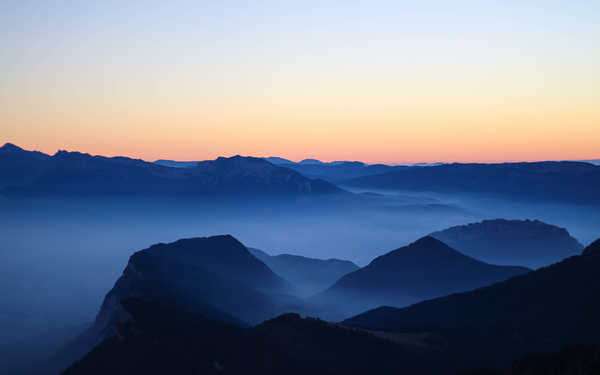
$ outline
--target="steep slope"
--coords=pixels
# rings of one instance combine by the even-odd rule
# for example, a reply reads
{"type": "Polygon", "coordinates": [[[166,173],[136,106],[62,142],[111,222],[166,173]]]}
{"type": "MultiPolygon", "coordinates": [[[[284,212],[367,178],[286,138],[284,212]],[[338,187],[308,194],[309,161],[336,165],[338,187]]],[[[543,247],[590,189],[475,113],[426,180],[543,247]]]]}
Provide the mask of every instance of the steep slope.
{"type": "Polygon", "coordinates": [[[522,265],[535,268],[548,265],[561,260],[569,256],[580,254],[583,247],[566,229],[547,224],[537,220],[514,220],[496,219],[452,227],[429,235],[436,238],[454,248],[459,249],[465,254],[493,264],[503,264],[522,265]]]}
{"type": "Polygon", "coordinates": [[[387,173],[356,178],[346,181],[344,185],[368,188],[410,190],[429,191],[447,193],[477,193],[515,198],[531,201],[549,201],[600,204],[600,196],[597,192],[600,181],[600,166],[578,162],[533,162],[527,163],[480,164],[447,164],[436,166],[399,168],[387,173]]]}
{"type": "Polygon", "coordinates": [[[288,254],[282,254],[274,256],[268,254],[261,250],[252,248],[247,248],[253,255],[262,261],[272,270],[276,273],[293,284],[298,294],[302,296],[308,296],[324,290],[329,287],[341,277],[351,272],[356,271],[360,267],[349,261],[337,259],[330,259],[324,260],[288,254]]]}
{"type": "Polygon", "coordinates": [[[130,299],[122,302],[131,320],[119,325],[119,336],[108,339],[65,371],[64,375],[125,374],[306,374],[346,374],[357,373],[397,374],[399,370],[414,371],[418,369],[421,374],[435,374],[440,372],[441,364],[424,360],[426,349],[407,344],[401,345],[365,332],[345,328],[315,319],[308,318],[302,319],[298,314],[287,314],[263,323],[257,327],[245,329],[214,321],[172,305],[151,303],[130,299]]]}
{"type": "Polygon", "coordinates": [[[498,266],[488,264],[462,254],[433,237],[427,236],[407,246],[392,251],[375,259],[367,266],[344,276],[330,288],[314,297],[315,301],[324,302],[333,301],[347,313],[356,312],[381,305],[396,306],[404,306],[423,300],[480,287],[494,283],[528,271],[528,269],[522,267],[498,266]]]}
{"type": "Polygon", "coordinates": [[[257,197],[283,197],[343,193],[344,191],[333,185],[321,180],[311,180],[294,171],[277,166],[258,158],[236,156],[229,158],[221,157],[215,160],[199,162],[195,167],[185,168],[174,168],[125,157],[104,157],[74,152],[60,151],[51,157],[46,157],[24,150],[9,153],[5,151],[0,156],[0,170],[7,170],[7,177],[0,180],[4,193],[13,195],[84,196],[99,196],[142,195],[182,197],[224,196],[240,198],[257,197]],[[18,160],[24,160],[21,168],[18,160]]]}
{"type": "Polygon", "coordinates": [[[305,312],[303,301],[285,294],[292,289],[290,284],[275,274],[262,262],[250,254],[242,244],[230,235],[179,240],[168,244],[158,244],[137,252],[132,255],[122,275],[108,293],[92,326],[63,350],[56,358],[57,367],[71,363],[100,342],[117,334],[119,324],[130,321],[131,317],[122,307],[121,301],[131,298],[177,306],[210,319],[239,326],[258,323],[266,319],[288,311],[305,312]]]}
{"type": "Polygon", "coordinates": [[[346,320],[345,324],[379,330],[403,332],[427,331],[441,334],[448,342],[449,354],[458,358],[473,358],[506,364],[511,360],[535,353],[557,351],[567,346],[582,344],[598,344],[600,335],[600,298],[600,239],[588,247],[582,255],[570,257],[559,263],[483,288],[419,303],[403,309],[383,307],[367,312],[346,320]]]}
{"type": "Polygon", "coordinates": [[[122,275],[106,296],[96,320],[95,329],[102,330],[110,327],[120,300],[132,297],[151,299],[174,299],[186,306],[195,306],[193,310],[202,311],[203,315],[220,320],[232,320],[224,318],[227,314],[251,322],[261,321],[275,314],[269,295],[285,294],[291,290],[290,284],[275,274],[263,263],[250,254],[244,246],[230,235],[179,240],[169,244],[158,244],[137,252],[132,255],[122,275]]]}

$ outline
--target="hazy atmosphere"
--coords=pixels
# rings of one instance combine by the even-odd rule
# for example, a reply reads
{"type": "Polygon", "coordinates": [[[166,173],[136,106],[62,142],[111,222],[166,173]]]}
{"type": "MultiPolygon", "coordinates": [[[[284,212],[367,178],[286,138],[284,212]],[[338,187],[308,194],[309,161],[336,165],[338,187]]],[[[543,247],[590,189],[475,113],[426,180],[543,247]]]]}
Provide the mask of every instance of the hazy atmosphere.
{"type": "Polygon", "coordinates": [[[600,53],[600,2],[580,1],[255,1],[7,1],[0,2],[0,351],[0,373],[10,375],[299,374],[597,375],[600,368],[600,53]]]}
{"type": "Polygon", "coordinates": [[[299,160],[312,156],[324,160],[358,160],[375,163],[507,161],[597,159],[600,146],[598,102],[600,53],[596,45],[600,34],[598,3],[586,1],[493,1],[423,2],[383,1],[309,1],[281,3],[277,1],[157,2],[4,1],[1,6],[0,69],[3,73],[0,88],[2,138],[26,148],[52,153],[59,149],[154,159],[201,160],[230,155],[279,156],[299,160]]]}

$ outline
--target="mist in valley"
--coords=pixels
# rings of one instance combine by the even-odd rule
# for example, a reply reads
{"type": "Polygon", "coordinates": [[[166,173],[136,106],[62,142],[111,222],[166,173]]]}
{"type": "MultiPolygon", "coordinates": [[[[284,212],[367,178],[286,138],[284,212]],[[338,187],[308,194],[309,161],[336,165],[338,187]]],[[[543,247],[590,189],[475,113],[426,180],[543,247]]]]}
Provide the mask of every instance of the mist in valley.
{"type": "Polygon", "coordinates": [[[323,259],[336,258],[349,260],[362,267],[378,256],[412,242],[434,231],[487,218],[525,218],[536,219],[567,228],[573,236],[585,245],[593,239],[600,224],[600,211],[596,207],[571,205],[533,204],[470,196],[446,196],[424,193],[387,191],[361,195],[359,200],[335,199],[322,200],[312,199],[281,201],[211,202],[156,199],[2,199],[0,217],[1,236],[0,253],[0,328],[3,333],[0,344],[4,345],[49,331],[92,321],[105,295],[119,277],[132,253],[159,242],[171,242],[181,238],[231,234],[246,246],[260,249],[270,254],[288,253],[323,259]]]}

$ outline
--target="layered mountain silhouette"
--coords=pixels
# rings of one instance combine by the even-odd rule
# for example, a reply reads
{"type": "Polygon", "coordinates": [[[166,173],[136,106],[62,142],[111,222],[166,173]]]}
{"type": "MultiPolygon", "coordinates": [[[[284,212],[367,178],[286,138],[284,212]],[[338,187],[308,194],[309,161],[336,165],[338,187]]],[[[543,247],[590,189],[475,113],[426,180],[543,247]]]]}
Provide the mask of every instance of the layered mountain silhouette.
{"type": "MultiPolygon", "coordinates": [[[[315,159],[305,159],[299,162],[295,162],[281,157],[264,157],[262,159],[275,165],[294,170],[309,178],[322,179],[330,182],[335,183],[358,177],[384,173],[399,168],[405,168],[405,166],[391,166],[383,164],[374,164],[370,165],[359,161],[341,161],[325,162],[315,159]]],[[[199,161],[188,162],[168,160],[156,160],[156,164],[173,167],[184,168],[194,167],[199,161]]]]}
{"type": "Polygon", "coordinates": [[[600,166],[587,163],[564,161],[566,162],[543,162],[488,164],[445,164],[437,166],[397,168],[389,172],[381,174],[359,177],[346,181],[344,185],[367,188],[428,191],[446,193],[478,193],[487,195],[517,198],[529,201],[555,201],[577,203],[600,203],[600,196],[597,192],[597,187],[600,183],[600,166]]]}
{"type": "Polygon", "coordinates": [[[175,306],[210,319],[239,326],[258,323],[288,311],[306,312],[306,303],[288,294],[292,289],[292,285],[274,273],[261,261],[249,253],[245,246],[230,235],[185,239],[167,244],[157,244],[133,254],[121,276],[106,296],[93,325],[66,348],[55,362],[67,365],[103,340],[117,335],[120,322],[129,319],[127,312],[123,310],[121,301],[132,298],[175,306]]]}
{"type": "Polygon", "coordinates": [[[300,196],[339,193],[344,191],[324,180],[312,180],[292,170],[276,166],[260,158],[236,156],[228,158],[221,157],[214,160],[199,162],[195,167],[185,168],[174,168],[125,157],[104,157],[75,152],[60,151],[51,157],[40,153],[26,151],[7,144],[0,149],[0,170],[9,172],[0,176],[0,183],[5,194],[20,195],[79,196],[98,195],[150,195],[198,197],[207,196],[235,196],[241,198],[255,196],[279,197],[284,196],[300,196]]]}
{"type": "Polygon", "coordinates": [[[281,164],[281,166],[298,171],[307,177],[323,179],[333,183],[339,183],[349,179],[365,176],[375,175],[387,172],[401,167],[395,167],[382,164],[376,164],[370,165],[357,161],[345,161],[325,163],[321,162],[307,162],[303,161],[299,163],[285,164],[281,164]]]}
{"type": "Polygon", "coordinates": [[[139,251],[132,255],[122,275],[106,296],[96,320],[96,328],[104,329],[111,323],[120,300],[132,297],[154,300],[175,300],[186,306],[195,306],[192,310],[201,312],[205,316],[225,321],[224,315],[235,316],[238,320],[255,323],[276,315],[276,302],[279,298],[292,290],[291,284],[277,275],[262,262],[248,252],[245,246],[230,235],[185,239],[171,243],[154,245],[147,249],[139,251]]]}
{"type": "Polygon", "coordinates": [[[216,321],[169,304],[128,299],[122,301],[123,310],[127,312],[128,319],[118,323],[118,336],[107,339],[80,360],[64,371],[63,375],[126,374],[351,374],[397,374],[399,369],[416,373],[438,373],[442,368],[441,363],[424,360],[427,349],[407,342],[400,344],[367,332],[347,328],[316,319],[302,318],[296,314],[286,314],[265,322],[253,328],[245,328],[216,321]]]}
{"type": "Polygon", "coordinates": [[[493,264],[523,265],[536,268],[548,265],[561,260],[569,256],[580,254],[584,247],[563,228],[555,226],[536,220],[514,220],[496,219],[452,227],[442,231],[435,232],[430,235],[454,248],[459,249],[465,254],[493,264]]]}
{"type": "Polygon", "coordinates": [[[479,360],[483,363],[507,365],[511,360],[536,353],[559,351],[567,346],[597,344],[600,336],[600,272],[600,239],[585,249],[582,255],[574,256],[557,263],[484,288],[439,298],[419,303],[403,309],[381,307],[346,320],[344,324],[371,329],[400,332],[427,332],[441,335],[448,342],[447,353],[461,361],[479,360]]]}
{"type": "Polygon", "coordinates": [[[253,255],[262,261],[272,270],[279,275],[293,284],[297,293],[302,296],[308,296],[324,290],[332,285],[341,277],[351,272],[355,271],[360,268],[350,261],[337,259],[330,259],[324,260],[288,254],[270,255],[261,250],[252,248],[247,248],[253,255]]]}
{"type": "Polygon", "coordinates": [[[407,246],[394,250],[376,258],[367,266],[344,276],[329,289],[313,297],[316,302],[329,303],[333,301],[338,308],[343,308],[345,313],[356,312],[379,306],[404,306],[424,300],[489,285],[529,271],[529,269],[523,267],[501,266],[491,265],[464,255],[431,236],[426,236],[407,246]]]}

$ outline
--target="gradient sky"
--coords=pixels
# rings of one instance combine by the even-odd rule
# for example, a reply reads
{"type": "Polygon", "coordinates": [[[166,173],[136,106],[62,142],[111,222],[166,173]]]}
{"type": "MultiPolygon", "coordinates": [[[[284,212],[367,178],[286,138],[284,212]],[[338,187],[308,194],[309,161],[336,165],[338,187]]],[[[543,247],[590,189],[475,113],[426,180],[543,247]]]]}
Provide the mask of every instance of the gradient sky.
{"type": "Polygon", "coordinates": [[[50,153],[62,148],[106,155],[124,155],[152,160],[159,158],[197,160],[237,154],[263,156],[275,155],[296,159],[315,157],[325,160],[345,159],[394,163],[434,161],[501,161],[600,158],[600,1],[226,1],[5,1],[0,2],[0,143],[9,142],[50,153]]]}

